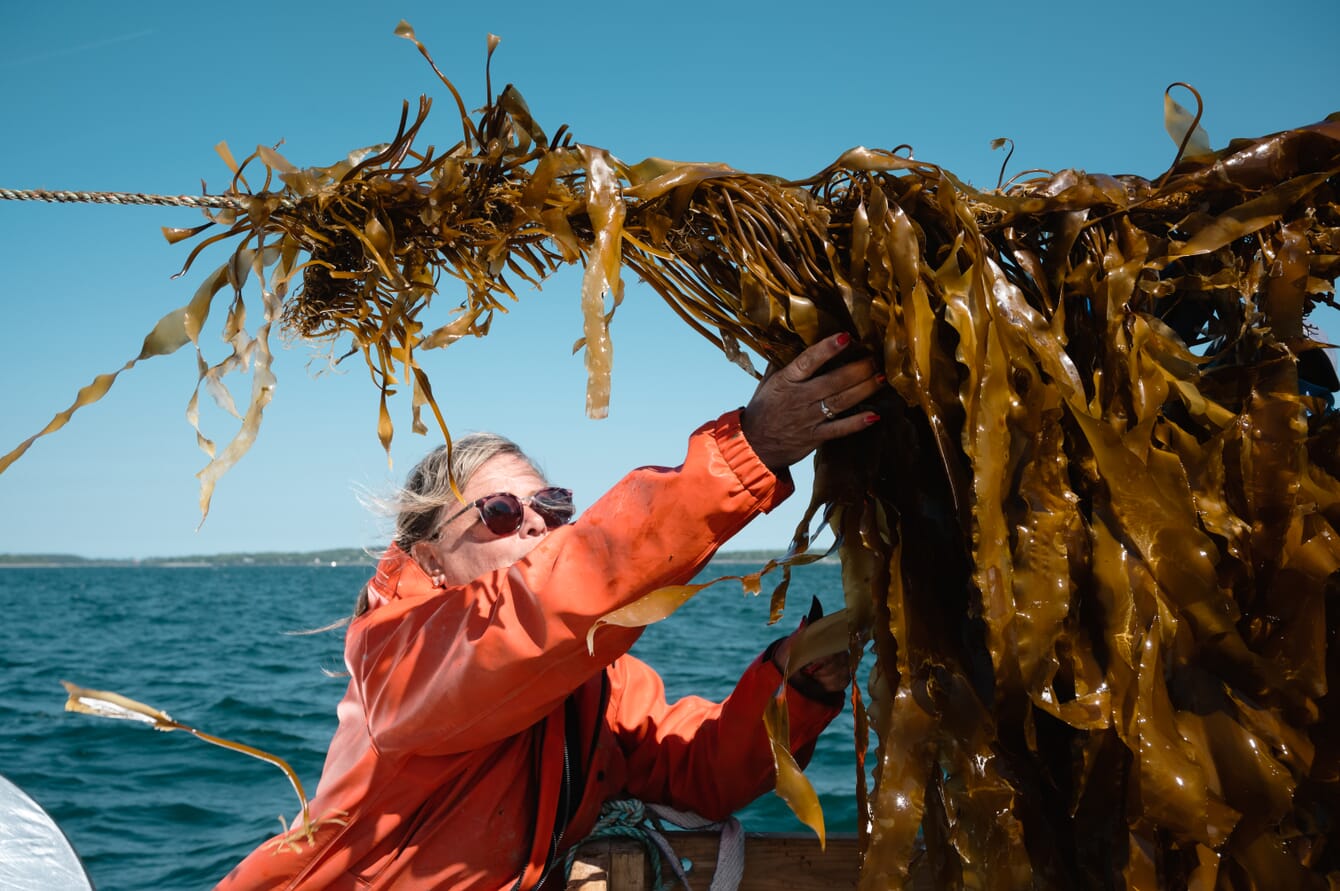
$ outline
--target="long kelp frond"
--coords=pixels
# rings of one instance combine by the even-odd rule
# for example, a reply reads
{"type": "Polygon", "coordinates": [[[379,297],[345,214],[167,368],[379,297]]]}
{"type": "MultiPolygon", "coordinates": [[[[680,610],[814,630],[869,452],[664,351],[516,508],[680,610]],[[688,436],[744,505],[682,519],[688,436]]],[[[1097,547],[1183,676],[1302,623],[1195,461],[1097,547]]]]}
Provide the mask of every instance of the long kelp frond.
{"type": "Polygon", "coordinates": [[[217,737],[175,720],[165,712],[117,693],[84,688],[66,681],[61,681],[68,695],[64,710],[93,716],[146,724],[157,730],[166,732],[180,730],[206,742],[265,761],[279,768],[289,781],[300,802],[301,825],[295,825],[275,842],[281,846],[299,847],[302,843],[311,844],[320,825],[343,825],[342,815],[332,814],[318,820],[310,817],[308,800],[298,776],[287,762],[280,757],[245,744],[217,737]]]}
{"type": "MultiPolygon", "coordinates": [[[[406,108],[392,140],[326,167],[299,168],[265,147],[238,164],[228,193],[245,211],[222,211],[185,237],[236,244],[226,282],[261,276],[269,317],[305,338],[347,340],[366,363],[379,395],[379,436],[390,443],[389,396],[410,387],[415,429],[426,404],[446,431],[419,353],[487,332],[493,315],[515,303],[512,281],[538,282],[562,263],[585,264],[581,303],[589,372],[588,414],[605,413],[609,373],[608,324],[629,271],[644,279],[688,325],[747,368],[747,350],[780,364],[823,336],[847,330],[888,375],[876,428],[820,450],[810,519],[823,504],[839,540],[853,660],[871,639],[878,668],[855,699],[858,726],[876,730],[875,787],[861,797],[865,887],[1321,887],[1340,878],[1335,826],[1340,809],[1340,709],[1335,700],[1340,573],[1340,421],[1330,397],[1340,386],[1307,318],[1320,303],[1334,306],[1340,251],[1340,116],[1212,151],[1193,114],[1167,106],[1179,160],[1158,179],[1079,172],[1030,173],[987,191],[901,151],[853,148],[804,181],[652,158],[635,165],[542,128],[510,85],[472,118],[456,96],[462,139],[444,153],[418,147],[430,107],[406,108]],[[457,279],[465,298],[445,312],[431,305],[457,279]]],[[[239,362],[253,347],[237,310],[228,317],[239,362]]],[[[665,612],[693,591],[676,591],[651,612],[665,612]]]]}

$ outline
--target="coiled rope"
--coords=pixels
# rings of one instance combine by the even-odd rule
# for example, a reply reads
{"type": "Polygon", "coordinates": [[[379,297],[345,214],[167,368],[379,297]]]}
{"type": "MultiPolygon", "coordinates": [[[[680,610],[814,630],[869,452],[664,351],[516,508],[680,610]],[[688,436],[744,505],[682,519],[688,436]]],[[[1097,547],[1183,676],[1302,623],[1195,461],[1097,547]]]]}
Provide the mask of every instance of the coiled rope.
{"type": "Polygon", "coordinates": [[[652,882],[654,891],[668,891],[670,884],[663,882],[660,860],[663,853],[681,876],[686,875],[683,867],[660,831],[661,827],[645,813],[643,802],[635,799],[606,801],[602,806],[601,812],[596,824],[588,835],[568,852],[565,862],[565,875],[570,877],[573,863],[578,850],[585,843],[606,838],[626,838],[642,843],[652,870],[652,882]]]}
{"type": "Polygon", "coordinates": [[[687,872],[693,865],[679,858],[666,838],[663,822],[684,829],[715,829],[721,832],[716,868],[709,891],[736,891],[743,877],[744,852],[742,827],[734,816],[724,821],[713,822],[694,814],[680,811],[661,805],[646,805],[638,799],[606,800],[596,824],[588,835],[570,849],[565,861],[565,875],[569,876],[578,849],[585,843],[603,838],[625,838],[637,841],[645,847],[652,871],[654,891],[667,891],[674,885],[674,880],[663,880],[660,861],[663,856],[684,888],[689,889],[687,872]]]}

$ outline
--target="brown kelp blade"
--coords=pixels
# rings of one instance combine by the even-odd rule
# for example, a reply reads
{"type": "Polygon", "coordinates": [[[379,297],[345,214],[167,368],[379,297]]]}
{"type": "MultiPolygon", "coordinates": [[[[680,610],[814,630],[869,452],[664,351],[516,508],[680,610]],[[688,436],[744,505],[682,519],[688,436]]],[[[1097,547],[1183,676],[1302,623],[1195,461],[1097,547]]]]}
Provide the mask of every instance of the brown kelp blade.
{"type": "Polygon", "coordinates": [[[78,410],[103,398],[121,373],[130,369],[142,360],[172,353],[194,339],[191,330],[198,332],[208,314],[211,300],[225,282],[219,277],[211,276],[200,288],[192,302],[164,315],[146,335],[139,354],[115,372],[98,375],[90,383],[79,390],[72,404],[54,417],[45,427],[0,458],[1,473],[26,452],[37,439],[63,428],[78,410]]]}
{"type": "Polygon", "coordinates": [[[165,730],[185,729],[164,712],[113,692],[87,689],[62,680],[68,695],[64,710],[101,717],[134,721],[151,725],[156,729],[165,730]]]}
{"type": "Polygon", "coordinates": [[[776,697],[769,702],[764,714],[764,723],[773,755],[776,774],[775,792],[787,805],[802,823],[814,831],[822,849],[826,844],[826,832],[822,807],[816,792],[791,753],[789,723],[785,697],[776,697]]]}
{"type": "Polygon", "coordinates": [[[327,822],[341,823],[338,815],[328,816],[320,820],[313,820],[309,813],[308,801],[298,776],[283,758],[248,745],[214,736],[172,719],[167,713],[114,692],[89,689],[62,680],[68,695],[64,710],[93,716],[147,724],[160,731],[181,730],[213,745],[241,753],[267,762],[277,767],[285,774],[300,802],[302,825],[293,827],[293,831],[286,843],[295,844],[300,836],[310,843],[318,826],[327,822]]]}

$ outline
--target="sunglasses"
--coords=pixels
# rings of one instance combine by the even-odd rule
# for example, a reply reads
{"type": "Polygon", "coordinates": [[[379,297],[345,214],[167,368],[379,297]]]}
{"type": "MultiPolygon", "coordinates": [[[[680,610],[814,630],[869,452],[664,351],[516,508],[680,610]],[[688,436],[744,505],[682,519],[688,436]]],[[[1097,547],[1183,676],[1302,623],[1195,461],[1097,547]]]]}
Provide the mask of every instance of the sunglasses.
{"type": "Polygon", "coordinates": [[[526,497],[519,497],[509,493],[498,493],[487,495],[469,504],[443,522],[438,534],[452,521],[473,509],[478,511],[479,518],[490,532],[499,536],[512,534],[521,527],[524,517],[524,509],[528,505],[543,519],[547,528],[552,529],[570,523],[575,513],[572,490],[549,486],[526,497]]]}

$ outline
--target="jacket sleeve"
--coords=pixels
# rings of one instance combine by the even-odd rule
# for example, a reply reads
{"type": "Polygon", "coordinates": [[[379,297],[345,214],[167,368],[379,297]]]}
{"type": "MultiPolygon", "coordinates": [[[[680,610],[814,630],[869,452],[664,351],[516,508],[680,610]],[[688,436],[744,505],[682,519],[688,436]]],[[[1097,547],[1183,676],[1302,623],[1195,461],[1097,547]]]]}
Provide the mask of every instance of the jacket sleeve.
{"type": "MultiPolygon", "coordinates": [[[[645,801],[668,804],[713,820],[723,819],[774,787],[775,773],[772,752],[762,720],[764,710],[782,684],[782,676],[771,661],[760,655],[746,670],[729,697],[717,704],[693,695],[667,705],[661,678],[651,667],[628,655],[610,667],[612,694],[609,718],[627,760],[627,792],[645,801]]],[[[808,761],[820,733],[842,709],[812,700],[788,685],[786,693],[790,724],[790,749],[803,767],[808,761]]]]}
{"type": "Polygon", "coordinates": [[[365,712],[372,744],[381,752],[444,754],[468,750],[519,732],[539,720],[576,687],[627,651],[641,631],[608,627],[596,632],[594,654],[587,653],[587,631],[598,618],[660,587],[687,582],[705,565],[716,549],[759,513],[770,510],[791,492],[790,481],[773,475],[751,450],[740,429],[739,410],[704,425],[691,436],[685,462],[678,468],[645,467],[632,472],[570,525],[554,530],[524,560],[457,588],[433,589],[411,560],[405,569],[421,594],[396,598],[354,620],[346,641],[346,659],[365,712]]]}

